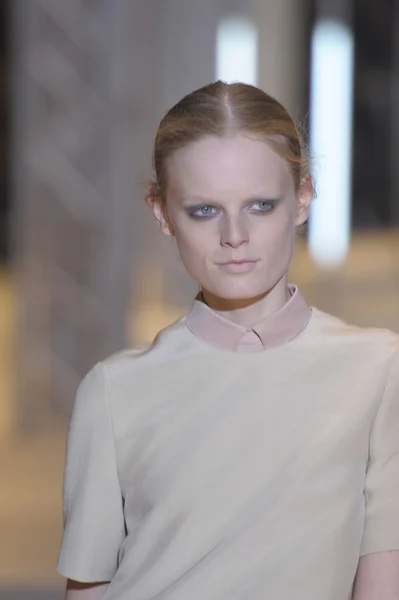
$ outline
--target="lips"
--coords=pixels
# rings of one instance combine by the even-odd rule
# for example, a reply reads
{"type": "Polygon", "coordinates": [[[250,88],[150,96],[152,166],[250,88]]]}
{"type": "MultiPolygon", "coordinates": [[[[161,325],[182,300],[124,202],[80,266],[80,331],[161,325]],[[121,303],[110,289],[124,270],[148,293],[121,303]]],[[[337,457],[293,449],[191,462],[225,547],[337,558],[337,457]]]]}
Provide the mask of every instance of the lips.
{"type": "Polygon", "coordinates": [[[220,263],[223,265],[238,264],[249,263],[253,263],[257,261],[250,259],[241,259],[239,260],[235,260],[229,261],[225,263],[220,263]]]}
{"type": "Polygon", "coordinates": [[[241,260],[239,261],[231,261],[227,263],[223,263],[219,265],[221,269],[229,273],[246,273],[252,271],[255,267],[255,266],[258,261],[248,260],[241,260]]]}

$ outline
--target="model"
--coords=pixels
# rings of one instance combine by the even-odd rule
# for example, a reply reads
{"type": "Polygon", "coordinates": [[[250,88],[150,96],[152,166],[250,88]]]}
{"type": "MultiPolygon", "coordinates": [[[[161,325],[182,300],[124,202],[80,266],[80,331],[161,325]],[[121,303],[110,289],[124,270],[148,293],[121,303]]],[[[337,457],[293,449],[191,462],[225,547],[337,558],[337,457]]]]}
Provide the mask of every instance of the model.
{"type": "Polygon", "coordinates": [[[187,315],[164,329],[145,347],[122,351],[94,367],[79,387],[70,426],[64,484],[64,532],[57,570],[68,579],[67,600],[399,600],[399,337],[390,331],[354,327],[307,304],[299,289],[286,281],[298,227],[306,223],[314,187],[298,132],[285,108],[257,87],[216,82],[187,95],[165,115],[159,126],[154,147],[155,178],[146,197],[164,235],[174,236],[183,264],[200,289],[187,315]]]}

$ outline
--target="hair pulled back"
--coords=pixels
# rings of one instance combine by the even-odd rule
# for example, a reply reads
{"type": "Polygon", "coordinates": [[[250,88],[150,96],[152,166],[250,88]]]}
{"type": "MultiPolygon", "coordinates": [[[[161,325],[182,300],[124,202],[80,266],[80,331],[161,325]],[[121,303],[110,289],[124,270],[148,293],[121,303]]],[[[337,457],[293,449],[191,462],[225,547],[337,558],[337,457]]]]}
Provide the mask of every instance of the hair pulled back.
{"type": "Polygon", "coordinates": [[[267,142],[279,156],[286,160],[291,170],[295,191],[299,189],[302,179],[308,172],[308,158],[300,135],[292,119],[287,111],[278,101],[255,86],[242,83],[228,83],[217,81],[194,91],[184,97],[166,113],[160,123],[156,134],[153,153],[154,178],[147,199],[155,196],[166,202],[167,168],[168,160],[174,152],[207,135],[225,137],[237,134],[243,134],[267,142]]]}

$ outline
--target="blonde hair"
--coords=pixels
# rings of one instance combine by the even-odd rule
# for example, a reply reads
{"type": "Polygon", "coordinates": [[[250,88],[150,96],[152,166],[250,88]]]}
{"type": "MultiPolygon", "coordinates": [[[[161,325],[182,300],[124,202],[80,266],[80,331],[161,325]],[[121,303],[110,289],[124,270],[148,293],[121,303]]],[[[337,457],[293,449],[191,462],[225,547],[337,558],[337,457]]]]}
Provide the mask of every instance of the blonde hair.
{"type": "Polygon", "coordinates": [[[278,101],[255,86],[242,83],[228,83],[217,81],[194,91],[184,97],[166,113],[159,125],[154,142],[153,159],[154,178],[150,186],[146,199],[157,197],[166,203],[167,175],[167,162],[173,152],[207,135],[222,137],[239,133],[243,133],[257,139],[267,142],[279,156],[286,160],[291,170],[295,191],[299,190],[303,177],[308,176],[308,157],[303,140],[294,122],[287,111],[278,101]]]}

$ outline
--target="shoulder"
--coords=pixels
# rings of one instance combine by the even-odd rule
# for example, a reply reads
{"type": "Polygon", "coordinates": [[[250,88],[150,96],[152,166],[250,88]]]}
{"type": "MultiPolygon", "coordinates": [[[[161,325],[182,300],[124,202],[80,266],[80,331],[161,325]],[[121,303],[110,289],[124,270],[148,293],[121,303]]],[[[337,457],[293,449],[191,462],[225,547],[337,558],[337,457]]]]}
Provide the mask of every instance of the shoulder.
{"type": "Polygon", "coordinates": [[[340,353],[351,355],[356,355],[361,361],[370,360],[380,362],[381,360],[390,363],[399,352],[399,334],[387,329],[372,327],[361,327],[347,322],[337,317],[312,307],[313,315],[311,320],[310,327],[313,333],[312,338],[316,343],[337,349],[340,353]]]}
{"type": "Polygon", "coordinates": [[[120,421],[129,416],[130,421],[159,400],[169,397],[174,386],[181,387],[182,378],[187,370],[188,363],[209,352],[209,348],[194,336],[186,325],[186,316],[183,316],[168,326],[159,331],[153,340],[139,346],[122,350],[109,356],[96,364],[87,374],[80,384],[75,403],[83,407],[86,413],[103,411],[108,413],[114,425],[120,425],[120,421]]]}
{"type": "Polygon", "coordinates": [[[135,378],[142,374],[147,374],[164,365],[180,361],[198,351],[198,345],[195,343],[196,339],[186,326],[186,317],[184,316],[158,332],[153,340],[139,346],[120,351],[108,357],[100,363],[106,382],[111,385],[115,383],[123,384],[126,379],[135,378]]]}

